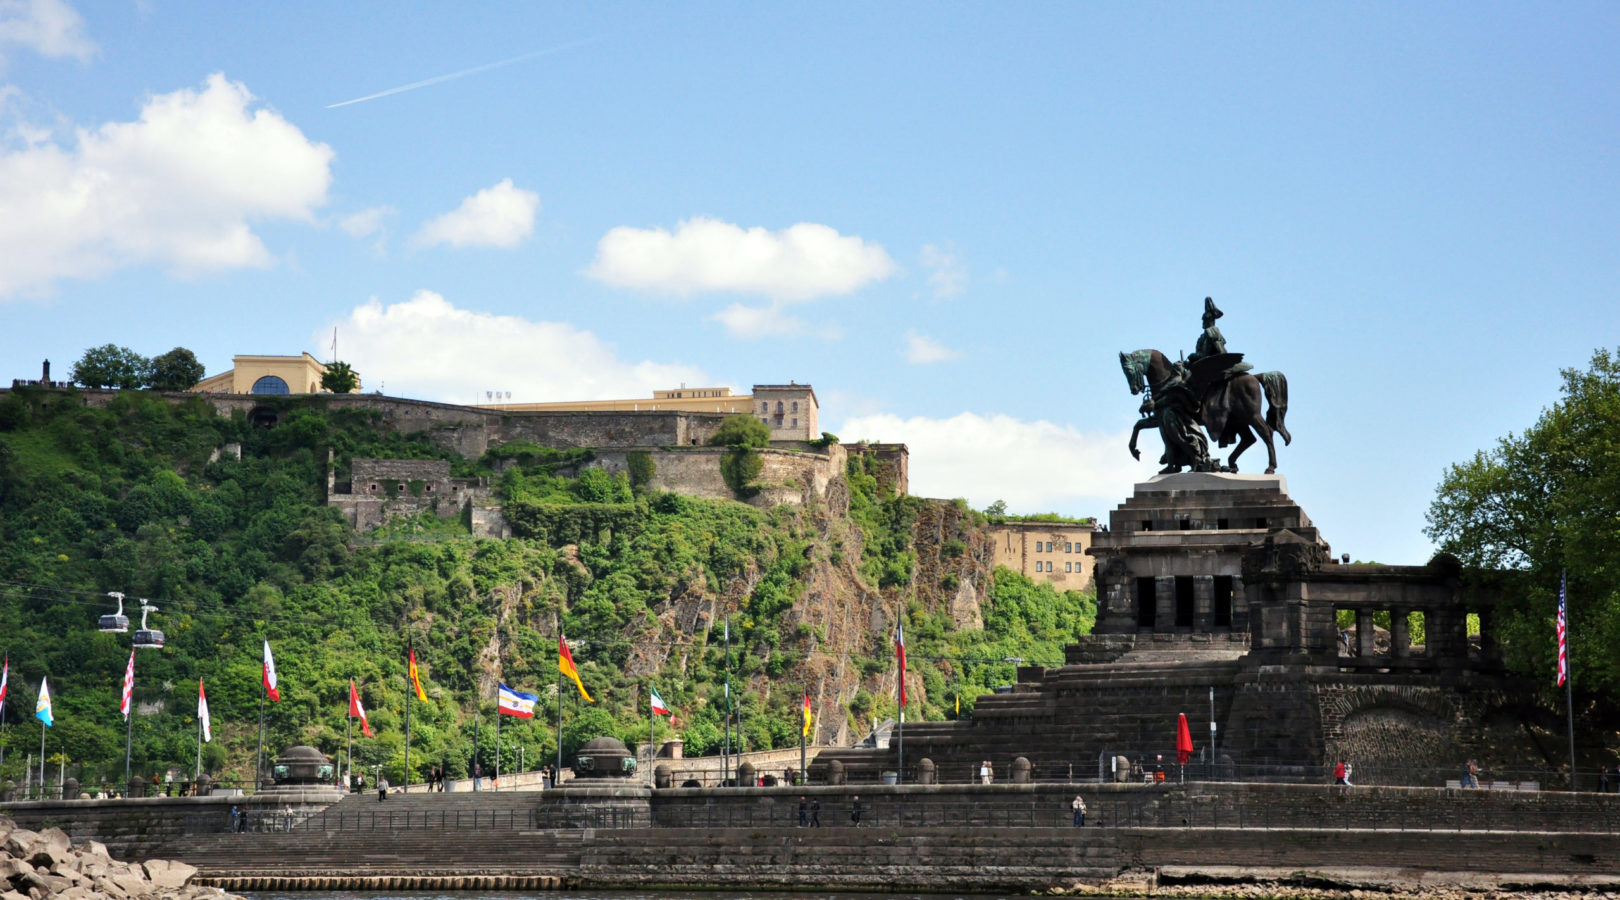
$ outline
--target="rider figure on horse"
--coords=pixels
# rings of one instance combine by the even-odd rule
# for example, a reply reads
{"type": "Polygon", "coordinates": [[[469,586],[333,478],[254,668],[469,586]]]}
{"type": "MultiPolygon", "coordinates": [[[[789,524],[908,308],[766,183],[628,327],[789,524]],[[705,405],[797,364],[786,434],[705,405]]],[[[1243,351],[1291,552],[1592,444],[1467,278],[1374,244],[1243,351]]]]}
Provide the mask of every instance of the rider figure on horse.
{"type": "Polygon", "coordinates": [[[1187,356],[1187,363],[1191,364],[1200,359],[1227,352],[1223,335],[1214,322],[1225,314],[1215,306],[1211,297],[1206,297],[1204,303],[1204,311],[1202,319],[1203,331],[1197,339],[1194,352],[1187,356]]]}

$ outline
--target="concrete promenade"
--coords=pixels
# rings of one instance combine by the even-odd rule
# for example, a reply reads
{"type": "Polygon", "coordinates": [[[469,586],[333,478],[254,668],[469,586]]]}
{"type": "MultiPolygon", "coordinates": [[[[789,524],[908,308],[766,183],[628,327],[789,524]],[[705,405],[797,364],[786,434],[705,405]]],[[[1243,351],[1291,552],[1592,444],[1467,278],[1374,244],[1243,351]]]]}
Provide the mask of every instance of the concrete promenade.
{"type": "Polygon", "coordinates": [[[229,832],[230,801],[211,798],[11,803],[2,810],[26,827],[61,826],[77,840],[97,838],[125,859],[174,858],[198,867],[207,882],[231,889],[526,889],[652,886],[837,888],[843,890],[1028,891],[1115,885],[1132,878],[1191,884],[1254,881],[1268,872],[1315,872],[1323,884],[1436,883],[1620,891],[1620,797],[1585,794],[1203,783],[1182,786],[1027,784],[659,790],[604,812],[564,790],[392,795],[350,795],[329,807],[301,810],[285,830],[246,834],[229,832]],[[821,800],[821,828],[797,827],[799,796],[821,800]],[[1087,828],[1071,828],[1070,802],[1077,790],[1088,802],[1087,828]],[[576,828],[543,827],[565,808],[576,828]],[[863,809],[858,827],[849,816],[857,794],[863,809]]]}

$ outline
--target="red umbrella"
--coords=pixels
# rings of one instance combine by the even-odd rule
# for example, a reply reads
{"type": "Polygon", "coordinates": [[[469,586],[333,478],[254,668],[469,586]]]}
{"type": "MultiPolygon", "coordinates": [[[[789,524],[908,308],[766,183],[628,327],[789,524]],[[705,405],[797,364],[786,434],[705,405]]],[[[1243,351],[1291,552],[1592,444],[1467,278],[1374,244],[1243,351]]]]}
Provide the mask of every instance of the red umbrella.
{"type": "Polygon", "coordinates": [[[1176,745],[1178,764],[1185,765],[1193,754],[1194,750],[1192,739],[1186,717],[1184,713],[1178,715],[1178,719],[1176,745]]]}

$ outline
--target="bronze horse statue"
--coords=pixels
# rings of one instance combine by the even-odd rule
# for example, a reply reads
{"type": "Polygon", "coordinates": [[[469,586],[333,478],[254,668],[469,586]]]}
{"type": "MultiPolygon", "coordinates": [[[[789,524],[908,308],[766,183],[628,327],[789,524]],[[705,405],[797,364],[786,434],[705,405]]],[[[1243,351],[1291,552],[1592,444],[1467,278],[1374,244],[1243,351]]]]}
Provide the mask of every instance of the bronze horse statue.
{"type": "Polygon", "coordinates": [[[1267,474],[1275,473],[1277,464],[1273,434],[1280,434],[1286,445],[1292,441],[1285,424],[1287,405],[1287,381],[1281,372],[1241,373],[1204,381],[1193,379],[1187,367],[1171,361],[1158,350],[1145,349],[1120,354],[1121,365],[1133,396],[1147,391],[1151,399],[1177,387],[1189,387],[1198,401],[1198,417],[1205,430],[1222,447],[1237,443],[1226,463],[1224,471],[1237,472],[1237,458],[1258,440],[1264,442],[1268,452],[1267,474]],[[1262,399],[1270,405],[1262,414],[1262,399]]]}

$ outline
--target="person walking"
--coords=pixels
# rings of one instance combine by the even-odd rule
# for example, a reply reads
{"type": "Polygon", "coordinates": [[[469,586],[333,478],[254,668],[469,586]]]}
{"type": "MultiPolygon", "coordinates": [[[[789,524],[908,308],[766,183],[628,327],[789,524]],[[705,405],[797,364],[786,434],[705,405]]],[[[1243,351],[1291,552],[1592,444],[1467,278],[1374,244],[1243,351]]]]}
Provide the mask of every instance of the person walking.
{"type": "Polygon", "coordinates": [[[1085,826],[1086,805],[1082,797],[1077,794],[1074,798],[1071,805],[1073,813],[1073,826],[1077,828],[1085,826]]]}
{"type": "Polygon", "coordinates": [[[820,818],[819,818],[821,806],[819,798],[811,799],[810,806],[810,827],[817,828],[821,827],[820,818]]]}
{"type": "Polygon", "coordinates": [[[798,821],[799,827],[807,827],[809,822],[808,813],[808,802],[806,797],[801,795],[798,805],[798,821]]]}
{"type": "Polygon", "coordinates": [[[473,791],[481,791],[483,774],[481,764],[475,760],[473,767],[473,791]]]}
{"type": "Polygon", "coordinates": [[[852,803],[850,816],[850,820],[853,826],[859,827],[862,814],[862,806],[860,801],[858,795],[852,796],[852,803]]]}
{"type": "Polygon", "coordinates": [[[1342,761],[1335,763],[1334,772],[1334,783],[1337,785],[1343,785],[1347,784],[1347,765],[1342,761]]]}
{"type": "Polygon", "coordinates": [[[1353,765],[1349,762],[1344,762],[1344,780],[1343,782],[1345,786],[1352,786],[1351,777],[1353,769],[1353,765]]]}
{"type": "Polygon", "coordinates": [[[389,789],[389,783],[385,776],[380,775],[377,783],[378,797],[379,802],[385,800],[389,789]]]}

